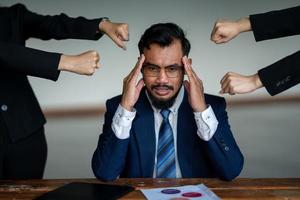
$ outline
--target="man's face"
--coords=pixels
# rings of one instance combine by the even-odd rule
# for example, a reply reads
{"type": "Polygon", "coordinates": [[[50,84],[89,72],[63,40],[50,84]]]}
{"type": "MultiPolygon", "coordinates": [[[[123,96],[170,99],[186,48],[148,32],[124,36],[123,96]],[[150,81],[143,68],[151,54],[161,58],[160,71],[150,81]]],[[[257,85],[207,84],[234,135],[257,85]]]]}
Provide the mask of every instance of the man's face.
{"type": "Polygon", "coordinates": [[[149,49],[145,48],[144,51],[145,60],[143,64],[143,70],[142,68],[144,82],[148,91],[154,100],[164,102],[166,102],[174,98],[177,94],[182,84],[184,71],[182,60],[183,55],[180,40],[175,40],[168,46],[162,47],[157,44],[151,44],[149,49]]]}

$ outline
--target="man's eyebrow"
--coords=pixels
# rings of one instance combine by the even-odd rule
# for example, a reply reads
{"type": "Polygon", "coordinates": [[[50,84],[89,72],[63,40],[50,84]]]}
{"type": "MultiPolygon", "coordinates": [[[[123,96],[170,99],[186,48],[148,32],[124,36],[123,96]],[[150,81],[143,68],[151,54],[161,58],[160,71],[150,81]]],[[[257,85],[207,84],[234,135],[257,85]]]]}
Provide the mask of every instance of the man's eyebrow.
{"type": "MultiPolygon", "coordinates": [[[[143,64],[143,68],[145,66],[152,66],[161,68],[161,66],[159,66],[159,65],[148,62],[147,62],[143,64]]],[[[182,67],[184,66],[176,63],[172,64],[164,67],[182,67]]]]}
{"type": "Polygon", "coordinates": [[[159,67],[161,66],[148,62],[147,62],[143,64],[143,68],[145,66],[150,66],[159,67]]]}
{"type": "Polygon", "coordinates": [[[183,65],[180,65],[176,63],[174,64],[172,64],[165,67],[183,67],[183,65]]]}

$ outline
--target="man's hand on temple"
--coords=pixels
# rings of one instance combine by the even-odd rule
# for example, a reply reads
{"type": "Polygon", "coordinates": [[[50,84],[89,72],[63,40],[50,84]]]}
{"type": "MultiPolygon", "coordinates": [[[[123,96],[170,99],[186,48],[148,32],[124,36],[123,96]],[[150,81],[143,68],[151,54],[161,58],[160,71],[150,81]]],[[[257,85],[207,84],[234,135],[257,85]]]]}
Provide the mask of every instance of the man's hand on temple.
{"type": "Polygon", "coordinates": [[[121,104],[122,107],[129,111],[132,111],[134,106],[138,99],[140,94],[140,92],[144,85],[144,83],[143,79],[141,79],[137,82],[138,77],[141,72],[141,69],[145,58],[143,54],[139,57],[139,59],[135,66],[128,76],[123,80],[123,90],[121,104]]]}
{"type": "Polygon", "coordinates": [[[185,55],[182,59],[182,63],[183,61],[185,71],[188,77],[188,82],[186,79],[183,83],[188,92],[189,102],[195,113],[196,112],[201,112],[205,110],[207,108],[206,103],[204,97],[204,90],[202,81],[193,70],[191,66],[192,60],[187,58],[185,55]]]}

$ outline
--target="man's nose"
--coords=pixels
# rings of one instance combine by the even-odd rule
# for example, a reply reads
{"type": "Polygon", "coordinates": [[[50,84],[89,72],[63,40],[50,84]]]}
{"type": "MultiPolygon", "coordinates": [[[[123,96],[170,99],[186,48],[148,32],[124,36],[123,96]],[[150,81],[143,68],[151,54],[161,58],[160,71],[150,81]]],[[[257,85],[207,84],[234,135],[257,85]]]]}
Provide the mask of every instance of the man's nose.
{"type": "Polygon", "coordinates": [[[168,81],[168,77],[165,70],[163,69],[161,69],[158,75],[157,80],[159,83],[167,83],[168,81]]]}

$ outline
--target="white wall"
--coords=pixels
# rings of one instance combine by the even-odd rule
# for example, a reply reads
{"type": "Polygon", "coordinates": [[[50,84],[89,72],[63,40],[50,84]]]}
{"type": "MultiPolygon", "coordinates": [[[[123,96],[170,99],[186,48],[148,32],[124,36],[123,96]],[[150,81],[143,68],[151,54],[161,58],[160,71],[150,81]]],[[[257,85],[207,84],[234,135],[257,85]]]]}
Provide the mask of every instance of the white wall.
{"type": "MultiPolygon", "coordinates": [[[[74,17],[81,15],[90,18],[105,16],[110,17],[112,21],[128,22],[130,26],[130,41],[127,45],[128,50],[124,51],[118,48],[106,37],[98,41],[69,40],[61,41],[43,41],[36,39],[30,39],[27,44],[32,47],[49,51],[62,52],[68,54],[76,54],[90,49],[94,49],[100,52],[102,68],[92,77],[85,77],[63,72],[58,81],[54,82],[37,78],[30,78],[32,84],[36,94],[43,108],[51,108],[98,105],[104,105],[105,100],[120,93],[123,79],[129,72],[136,62],[138,55],[137,44],[141,35],[151,24],[161,22],[174,22],[180,25],[186,32],[192,44],[190,57],[193,58],[193,64],[195,69],[204,82],[206,93],[218,94],[219,88],[219,81],[227,71],[235,71],[240,73],[249,74],[255,73],[258,69],[272,63],[281,58],[299,50],[300,36],[295,36],[256,43],[252,33],[244,33],[228,44],[222,45],[216,45],[209,40],[212,27],[217,18],[237,19],[251,14],[300,5],[300,0],[268,0],[264,1],[254,0],[250,1],[234,0],[185,0],[128,0],[124,1],[110,0],[88,0],[82,1],[54,0],[50,1],[42,0],[21,0],[30,10],[45,14],[58,14],[62,12],[74,17]]],[[[245,156],[245,166],[242,176],[247,177],[299,177],[300,162],[297,155],[299,151],[299,125],[300,117],[299,104],[252,107],[231,107],[228,111],[233,132],[245,156]]],[[[46,128],[49,152],[45,176],[47,178],[58,178],[93,177],[90,166],[90,160],[102,128],[103,118],[100,116],[91,118],[77,118],[49,119],[46,128]]],[[[228,99],[254,98],[258,96],[268,96],[264,88],[252,94],[230,97],[224,96],[228,99]]],[[[297,86],[279,95],[300,95],[300,88],[297,86]]],[[[18,1],[12,0],[1,0],[0,6],[11,5],[18,1]]]]}

